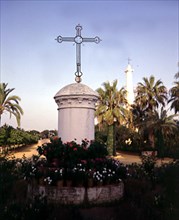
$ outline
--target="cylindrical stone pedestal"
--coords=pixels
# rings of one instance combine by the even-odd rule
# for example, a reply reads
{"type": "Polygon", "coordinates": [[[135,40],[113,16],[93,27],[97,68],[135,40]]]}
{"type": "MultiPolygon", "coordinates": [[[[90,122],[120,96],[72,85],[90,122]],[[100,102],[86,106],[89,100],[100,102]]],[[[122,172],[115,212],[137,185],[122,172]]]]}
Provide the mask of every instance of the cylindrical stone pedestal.
{"type": "Polygon", "coordinates": [[[76,142],[80,144],[82,140],[86,138],[89,140],[94,140],[94,119],[95,105],[98,99],[98,93],[94,91],[86,85],[79,83],[74,83],[64,87],[56,94],[54,98],[58,106],[58,134],[61,138],[63,142],[72,141],[76,138],[76,142]]]}

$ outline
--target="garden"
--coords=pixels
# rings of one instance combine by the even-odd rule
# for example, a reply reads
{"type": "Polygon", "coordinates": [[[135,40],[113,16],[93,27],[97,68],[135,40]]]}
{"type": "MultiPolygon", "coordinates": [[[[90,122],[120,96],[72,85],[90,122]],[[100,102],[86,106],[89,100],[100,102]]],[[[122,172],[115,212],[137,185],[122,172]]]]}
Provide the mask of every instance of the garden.
{"type": "MultiPolygon", "coordinates": [[[[75,140],[70,142],[64,143],[57,137],[52,138],[50,142],[38,147],[39,156],[34,156],[29,159],[24,157],[20,159],[13,158],[8,154],[0,154],[0,219],[7,220],[11,220],[45,219],[49,220],[68,219],[91,219],[95,220],[102,219],[109,219],[158,220],[174,220],[179,218],[179,150],[178,146],[179,138],[178,133],[179,129],[177,117],[178,107],[178,81],[176,81],[174,86],[167,95],[166,88],[160,80],[155,81],[155,78],[152,76],[148,78],[144,77],[144,83],[138,83],[136,90],[136,96],[133,105],[127,108],[126,92],[123,88],[119,90],[117,88],[117,80],[111,85],[108,83],[103,83],[104,89],[100,88],[98,90],[101,101],[96,110],[96,116],[98,120],[98,124],[96,127],[95,141],[83,140],[81,144],[77,144],[75,140]],[[114,184],[118,184],[122,181],[124,184],[124,195],[122,199],[117,200],[112,203],[106,203],[96,206],[86,204],[75,206],[71,205],[67,206],[49,203],[46,197],[42,193],[32,198],[27,197],[28,185],[64,188],[68,186],[76,187],[93,188],[114,184]],[[135,164],[125,165],[113,158],[118,150],[133,152],[140,154],[143,151],[147,150],[157,151],[157,156],[161,158],[166,157],[170,157],[174,158],[174,162],[157,166],[155,154],[147,155],[141,155],[141,164],[135,164]],[[170,110],[174,110],[175,114],[169,115],[165,104],[171,104],[170,110]]],[[[1,145],[9,146],[27,144],[38,140],[39,136],[35,133],[31,137],[31,133],[24,134],[22,129],[12,129],[1,127],[0,134],[0,139],[1,145]]],[[[18,125],[20,122],[20,117],[23,112],[21,108],[17,107],[13,112],[17,119],[18,125]]],[[[1,95],[7,94],[13,90],[6,90],[7,84],[2,84],[1,89],[1,95]]]]}
{"type": "Polygon", "coordinates": [[[82,140],[82,144],[78,144],[74,141],[63,143],[59,137],[51,138],[51,143],[46,143],[41,146],[37,148],[40,158],[34,156],[33,163],[33,167],[30,162],[28,169],[26,170],[25,177],[28,181],[43,185],[62,186],[79,186],[90,187],[99,185],[103,185],[112,183],[114,184],[120,182],[123,178],[125,174],[125,170],[124,166],[117,161],[111,158],[107,158],[107,149],[105,145],[95,141],[82,140]]]}
{"type": "Polygon", "coordinates": [[[75,141],[63,143],[60,138],[54,137],[51,142],[38,147],[39,156],[35,156],[30,159],[25,158],[19,159],[12,158],[7,155],[2,155],[0,159],[0,219],[6,220],[17,219],[55,219],[105,219],[159,219],[178,219],[179,213],[179,160],[174,162],[157,166],[155,156],[141,156],[141,164],[135,164],[125,165],[107,155],[106,146],[97,142],[90,142],[84,139],[79,146],[75,141]],[[111,203],[106,203],[96,206],[85,204],[76,206],[72,205],[67,206],[48,203],[47,198],[40,194],[32,199],[27,198],[27,187],[29,183],[46,185],[49,187],[55,186],[60,187],[66,187],[68,180],[71,180],[71,185],[77,187],[83,185],[83,187],[98,187],[98,183],[105,185],[112,184],[116,184],[120,181],[124,181],[124,197],[111,203]],[[89,186],[88,179],[92,179],[92,185],[89,186]],[[57,183],[63,179],[63,184],[59,186],[57,183]]]}

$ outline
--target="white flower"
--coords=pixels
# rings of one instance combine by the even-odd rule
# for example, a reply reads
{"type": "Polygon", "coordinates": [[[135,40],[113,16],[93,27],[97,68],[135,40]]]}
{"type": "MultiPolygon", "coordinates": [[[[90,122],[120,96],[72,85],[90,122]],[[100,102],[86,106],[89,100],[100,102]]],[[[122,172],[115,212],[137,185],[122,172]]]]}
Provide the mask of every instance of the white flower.
{"type": "Polygon", "coordinates": [[[126,141],[125,139],[125,143],[128,145],[131,145],[132,142],[130,138],[129,137],[126,141]]]}

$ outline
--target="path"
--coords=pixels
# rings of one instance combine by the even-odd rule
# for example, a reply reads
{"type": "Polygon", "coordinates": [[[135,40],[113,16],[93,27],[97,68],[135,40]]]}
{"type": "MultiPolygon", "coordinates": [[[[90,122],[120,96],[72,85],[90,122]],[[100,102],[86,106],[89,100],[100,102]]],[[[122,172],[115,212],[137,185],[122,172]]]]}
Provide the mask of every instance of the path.
{"type": "MultiPolygon", "coordinates": [[[[129,152],[123,152],[119,151],[121,152],[117,152],[117,156],[115,157],[114,158],[118,160],[124,164],[128,164],[137,163],[141,164],[141,159],[139,155],[138,154],[134,154],[129,152]]],[[[162,159],[158,159],[157,161],[157,165],[160,165],[164,163],[168,163],[173,161],[173,159],[171,158],[166,158],[162,159]]]]}
{"type": "Polygon", "coordinates": [[[34,155],[38,155],[37,148],[37,147],[42,145],[44,143],[49,142],[49,139],[42,139],[44,140],[39,140],[37,144],[30,145],[20,148],[13,152],[12,153],[13,156],[15,156],[15,158],[22,158],[24,156],[27,158],[29,158],[33,156],[34,155]]]}

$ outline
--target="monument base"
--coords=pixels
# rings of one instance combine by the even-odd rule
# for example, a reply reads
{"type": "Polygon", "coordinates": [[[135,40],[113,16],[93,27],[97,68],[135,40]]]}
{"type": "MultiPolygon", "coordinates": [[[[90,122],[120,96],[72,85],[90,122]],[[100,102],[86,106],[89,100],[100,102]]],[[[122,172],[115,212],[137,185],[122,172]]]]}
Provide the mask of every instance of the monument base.
{"type": "Polygon", "coordinates": [[[28,197],[32,199],[33,198],[38,195],[46,197],[48,203],[54,203],[66,205],[71,205],[88,204],[92,205],[113,202],[119,200],[123,197],[124,193],[124,186],[123,182],[121,182],[113,185],[109,185],[97,187],[91,187],[87,188],[83,187],[67,187],[45,186],[35,185],[29,184],[28,187],[28,197]]]}

